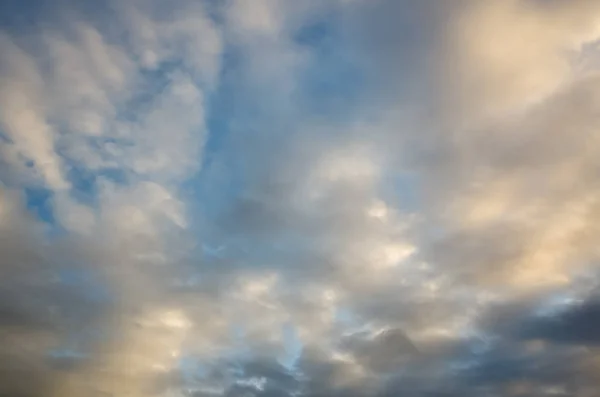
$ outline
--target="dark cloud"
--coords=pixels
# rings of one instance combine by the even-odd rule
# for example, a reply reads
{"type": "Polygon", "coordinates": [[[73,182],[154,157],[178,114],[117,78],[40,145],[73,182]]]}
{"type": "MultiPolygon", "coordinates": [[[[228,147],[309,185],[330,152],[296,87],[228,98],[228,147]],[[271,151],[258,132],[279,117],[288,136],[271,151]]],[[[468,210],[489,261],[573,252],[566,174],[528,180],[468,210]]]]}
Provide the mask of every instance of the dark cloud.
{"type": "Polygon", "coordinates": [[[358,334],[352,335],[342,340],[342,346],[352,353],[356,360],[365,367],[376,373],[384,373],[396,370],[409,359],[414,355],[418,354],[418,350],[401,329],[384,330],[374,335],[364,334],[358,334]]]}
{"type": "Polygon", "coordinates": [[[558,313],[551,315],[531,319],[524,325],[519,334],[525,338],[546,340],[551,343],[596,346],[600,341],[598,334],[600,330],[600,302],[596,299],[592,298],[580,303],[569,304],[566,308],[561,308],[558,313]]]}

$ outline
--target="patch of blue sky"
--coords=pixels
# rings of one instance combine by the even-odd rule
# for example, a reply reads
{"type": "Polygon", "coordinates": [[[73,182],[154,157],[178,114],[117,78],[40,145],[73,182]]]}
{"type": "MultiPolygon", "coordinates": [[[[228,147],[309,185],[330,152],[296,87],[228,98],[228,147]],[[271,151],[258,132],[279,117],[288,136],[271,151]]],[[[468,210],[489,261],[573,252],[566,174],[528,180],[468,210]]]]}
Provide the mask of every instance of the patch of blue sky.
{"type": "Polygon", "coordinates": [[[75,165],[71,165],[67,171],[67,177],[70,182],[72,187],[72,191],[71,193],[74,198],[83,203],[90,204],[97,204],[97,188],[96,184],[97,176],[96,172],[83,167],[79,167],[75,165]]]}
{"type": "MultiPolygon", "coordinates": [[[[126,184],[128,177],[127,172],[117,166],[104,167],[96,169],[91,169],[70,158],[61,148],[57,148],[57,153],[60,155],[66,171],[66,177],[69,181],[72,187],[72,194],[76,195],[78,199],[85,203],[92,204],[97,193],[96,189],[96,180],[101,177],[117,184],[126,184]]],[[[84,138],[80,144],[90,147],[96,153],[105,160],[111,159],[107,149],[108,145],[127,146],[132,146],[133,142],[123,139],[106,135],[102,136],[89,136],[84,138]]]]}
{"type": "Polygon", "coordinates": [[[53,210],[53,205],[52,200],[54,195],[53,191],[44,187],[35,186],[37,187],[24,187],[23,192],[25,199],[25,204],[28,211],[36,216],[40,220],[52,226],[56,224],[56,221],[53,210]]]}
{"type": "Polygon", "coordinates": [[[71,161],[65,160],[66,166],[66,176],[70,183],[72,188],[70,193],[72,197],[81,203],[95,207],[98,203],[99,194],[98,187],[98,180],[103,179],[119,185],[127,185],[129,176],[125,170],[118,168],[104,168],[93,170],[79,165],[71,161]]]}
{"type": "MultiPolygon", "coordinates": [[[[124,170],[116,168],[106,168],[95,170],[91,170],[85,167],[80,166],[75,162],[71,161],[66,157],[61,157],[65,167],[65,176],[71,185],[70,193],[72,198],[83,204],[94,206],[98,204],[98,200],[97,182],[100,177],[118,184],[125,184],[128,177],[124,170]]],[[[53,201],[55,194],[52,190],[41,184],[29,185],[22,187],[22,191],[24,198],[26,209],[40,220],[49,226],[53,232],[59,233],[61,229],[54,214],[54,205],[53,201]]],[[[27,167],[33,167],[36,165],[31,159],[25,163],[27,167]]],[[[89,138],[97,140],[102,138],[89,138]]],[[[106,142],[111,141],[105,139],[106,142]]]]}
{"type": "Polygon", "coordinates": [[[211,155],[218,153],[224,148],[225,139],[230,131],[232,121],[240,117],[244,117],[248,118],[252,114],[251,103],[243,104],[244,100],[239,94],[240,82],[239,70],[241,63],[241,55],[235,47],[230,46],[225,49],[221,59],[221,68],[219,74],[219,84],[215,91],[209,93],[206,104],[207,108],[207,113],[206,122],[209,133],[205,145],[205,149],[207,156],[204,157],[205,165],[212,159],[211,155]]]}
{"type": "Polygon", "coordinates": [[[206,115],[207,135],[202,156],[202,164],[200,171],[181,184],[180,189],[194,211],[206,217],[214,219],[222,213],[243,190],[243,176],[235,156],[231,155],[230,151],[232,143],[229,139],[235,124],[247,124],[238,120],[250,121],[254,114],[251,103],[242,97],[238,73],[240,58],[238,51],[234,48],[227,48],[224,53],[220,72],[219,85],[213,92],[209,92],[206,99],[206,115]]]}
{"type": "Polygon", "coordinates": [[[242,193],[244,188],[244,180],[242,175],[233,168],[225,164],[219,164],[208,167],[212,168],[207,172],[200,172],[182,183],[179,190],[182,197],[188,204],[192,212],[202,217],[203,219],[202,223],[210,224],[216,221],[227,212],[242,193]]]}
{"type": "Polygon", "coordinates": [[[66,235],[67,231],[59,222],[55,215],[54,208],[54,201],[55,193],[51,190],[43,186],[26,186],[21,188],[21,192],[23,196],[26,210],[39,221],[41,221],[44,225],[44,235],[49,238],[54,238],[66,235]]]}
{"type": "MultiPolygon", "coordinates": [[[[286,113],[285,109],[269,102],[267,98],[256,99],[252,88],[244,78],[243,69],[245,60],[243,53],[233,45],[228,45],[224,52],[219,80],[220,84],[216,91],[209,95],[207,103],[207,123],[209,134],[205,147],[204,166],[211,162],[220,154],[227,149],[227,139],[234,131],[236,135],[252,134],[253,127],[263,122],[274,123],[279,113],[286,113]]],[[[334,115],[333,109],[325,105],[336,99],[352,100],[358,97],[361,85],[361,73],[348,58],[338,50],[339,38],[336,32],[335,19],[329,16],[317,20],[301,28],[294,37],[296,43],[309,49],[313,55],[313,62],[299,77],[301,90],[297,99],[305,108],[293,117],[310,116],[302,113],[319,113],[328,112],[330,117],[334,115]]],[[[289,133],[289,129],[273,129],[289,133]]]]}
{"type": "Polygon", "coordinates": [[[353,55],[344,45],[344,40],[339,30],[336,18],[331,14],[325,14],[301,27],[296,33],[294,39],[298,45],[308,48],[312,55],[312,61],[310,65],[300,78],[302,90],[301,95],[303,99],[301,103],[305,107],[304,111],[314,115],[325,116],[329,120],[343,120],[352,114],[352,110],[361,103],[361,95],[364,91],[366,82],[365,75],[353,55]]]}
{"type": "MultiPolygon", "coordinates": [[[[184,199],[190,206],[192,216],[200,217],[205,230],[197,231],[199,235],[218,224],[220,217],[228,212],[243,195],[249,193],[248,186],[257,186],[253,181],[254,176],[268,169],[268,158],[297,131],[297,125],[307,119],[321,117],[330,122],[348,122],[353,113],[352,108],[360,102],[364,81],[360,68],[353,62],[351,54],[345,52],[335,18],[330,15],[324,15],[299,29],[294,37],[295,44],[306,48],[312,55],[312,62],[299,76],[299,90],[293,100],[296,105],[290,110],[285,104],[271,103],[267,97],[256,100],[256,88],[244,80],[244,53],[229,43],[224,52],[218,87],[208,95],[206,104],[208,133],[205,144],[201,170],[180,186],[184,199]],[[239,155],[239,146],[247,142],[251,147],[253,154],[265,152],[265,156],[257,155],[249,159],[239,155]]],[[[253,237],[245,238],[241,236],[235,245],[247,264],[275,263],[284,260],[293,252],[304,252],[305,243],[286,237],[275,243],[258,241],[253,237]]]]}

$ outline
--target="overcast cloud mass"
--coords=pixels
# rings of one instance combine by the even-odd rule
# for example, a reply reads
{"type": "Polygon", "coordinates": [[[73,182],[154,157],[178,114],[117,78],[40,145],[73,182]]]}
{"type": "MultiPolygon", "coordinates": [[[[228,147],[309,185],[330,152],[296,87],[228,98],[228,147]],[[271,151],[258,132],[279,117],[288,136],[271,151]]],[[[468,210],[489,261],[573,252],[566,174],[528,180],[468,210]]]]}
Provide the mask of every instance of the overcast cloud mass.
{"type": "Polygon", "coordinates": [[[600,1],[589,0],[1,0],[0,5],[0,397],[479,397],[598,396],[600,381],[600,1]]]}

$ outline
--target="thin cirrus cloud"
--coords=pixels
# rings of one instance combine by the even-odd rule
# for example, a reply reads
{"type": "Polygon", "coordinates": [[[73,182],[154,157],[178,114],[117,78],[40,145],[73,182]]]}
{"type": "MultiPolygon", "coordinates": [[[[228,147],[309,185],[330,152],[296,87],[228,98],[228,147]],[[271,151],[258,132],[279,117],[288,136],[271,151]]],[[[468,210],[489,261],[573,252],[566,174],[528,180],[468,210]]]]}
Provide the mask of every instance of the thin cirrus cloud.
{"type": "Polygon", "coordinates": [[[297,2],[282,0],[51,2],[4,2],[0,11],[0,394],[26,396],[469,396],[593,396],[597,388],[598,302],[598,144],[597,140],[599,5],[587,0],[394,1],[334,0],[297,2]]]}

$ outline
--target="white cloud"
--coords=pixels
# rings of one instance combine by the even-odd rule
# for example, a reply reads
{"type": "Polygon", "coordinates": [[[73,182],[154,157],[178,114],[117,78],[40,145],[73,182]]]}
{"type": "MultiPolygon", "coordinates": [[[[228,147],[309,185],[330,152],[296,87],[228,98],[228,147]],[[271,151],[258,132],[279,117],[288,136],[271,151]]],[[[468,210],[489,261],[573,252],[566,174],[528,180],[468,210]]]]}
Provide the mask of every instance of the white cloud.
{"type": "Polygon", "coordinates": [[[566,5],[563,1],[553,5],[540,2],[511,1],[469,2],[449,24],[447,58],[440,64],[445,81],[450,87],[450,101],[448,106],[458,112],[460,117],[494,117],[500,114],[519,112],[527,105],[543,101],[563,86],[570,84],[574,76],[576,56],[584,45],[598,39],[598,7],[589,1],[576,1],[566,5]]]}
{"type": "Polygon", "coordinates": [[[47,111],[46,94],[43,89],[43,81],[34,59],[12,41],[10,37],[3,34],[0,38],[0,51],[4,54],[1,68],[2,72],[2,89],[0,94],[2,131],[11,142],[2,144],[14,148],[18,155],[11,159],[19,163],[10,165],[18,167],[21,162],[34,161],[32,177],[37,177],[55,189],[61,189],[68,186],[62,175],[61,162],[54,150],[54,136],[52,127],[48,123],[46,111],[47,111]]]}
{"type": "MultiPolygon", "coordinates": [[[[592,67],[573,67],[574,53],[597,38],[598,6],[592,1],[467,1],[441,7],[441,2],[296,2],[276,0],[240,1],[223,3],[178,1],[171,3],[132,1],[111,3],[111,32],[92,16],[75,13],[63,27],[49,21],[23,37],[11,32],[0,35],[0,143],[2,190],[0,197],[0,247],[3,253],[0,290],[18,310],[0,308],[0,330],[17,325],[32,332],[24,337],[37,347],[21,355],[38,366],[47,348],[72,344],[85,352],[86,362],[55,376],[48,395],[81,395],[93,390],[128,396],[177,394],[186,382],[222,394],[238,388],[270,393],[334,394],[347,389],[367,396],[395,386],[386,372],[402,368],[398,376],[416,375],[415,395],[445,377],[439,366],[489,353],[500,338],[491,337],[477,354],[469,350],[487,316],[503,303],[526,307],[562,288],[579,288],[574,279],[597,261],[598,77],[592,67]],[[304,89],[307,67],[319,69],[324,55],[296,41],[298,30],[306,24],[323,36],[323,50],[355,59],[365,77],[363,97],[344,117],[308,114],[302,103],[316,99],[304,89]],[[293,328],[303,351],[292,370],[273,363],[289,351],[284,328],[293,328]],[[28,208],[38,205],[32,186],[45,193],[55,224],[38,220],[28,208]],[[193,380],[181,380],[180,368],[188,355],[204,367],[193,380]],[[401,190],[419,189],[423,199],[408,211],[402,209],[401,190]],[[395,342],[417,340],[417,352],[399,352],[395,342]],[[395,177],[408,172],[418,183],[396,186],[395,177]],[[229,117],[209,132],[209,116],[229,117]],[[201,255],[199,247],[218,246],[218,255],[201,255]],[[110,292],[96,290],[91,280],[99,279],[110,292]],[[215,93],[227,98],[214,106],[215,93]],[[319,32],[320,22],[335,32],[319,32]],[[204,153],[211,137],[214,153],[204,153]],[[234,373],[246,365],[247,377],[234,373]]],[[[507,332],[508,354],[518,350],[521,342],[507,332]]],[[[507,321],[516,328],[518,314],[507,321]]]]}

